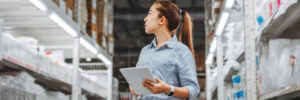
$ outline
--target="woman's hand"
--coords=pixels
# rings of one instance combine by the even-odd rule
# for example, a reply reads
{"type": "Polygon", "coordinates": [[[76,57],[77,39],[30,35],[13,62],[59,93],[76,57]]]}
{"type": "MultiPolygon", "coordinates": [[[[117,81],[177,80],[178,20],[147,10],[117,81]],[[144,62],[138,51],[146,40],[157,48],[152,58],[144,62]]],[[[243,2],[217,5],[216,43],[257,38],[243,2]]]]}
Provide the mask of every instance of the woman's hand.
{"type": "Polygon", "coordinates": [[[131,87],[129,87],[130,89],[131,94],[135,96],[138,96],[131,87]]]}
{"type": "Polygon", "coordinates": [[[142,83],[144,87],[151,91],[153,94],[164,93],[168,93],[171,89],[171,87],[163,81],[159,79],[156,77],[155,78],[155,79],[157,83],[154,83],[153,81],[146,79],[145,78],[143,83],[142,83]]]}

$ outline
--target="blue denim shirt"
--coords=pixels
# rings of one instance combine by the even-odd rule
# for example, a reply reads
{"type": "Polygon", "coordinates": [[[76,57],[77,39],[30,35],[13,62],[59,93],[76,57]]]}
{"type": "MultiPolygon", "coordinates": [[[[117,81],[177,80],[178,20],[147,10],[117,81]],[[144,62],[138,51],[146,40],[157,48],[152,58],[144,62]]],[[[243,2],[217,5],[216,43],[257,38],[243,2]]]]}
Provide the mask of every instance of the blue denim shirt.
{"type": "MultiPolygon", "coordinates": [[[[153,76],[157,77],[168,84],[169,85],[171,85],[175,87],[184,87],[188,88],[189,92],[189,100],[193,100],[198,95],[200,90],[200,86],[198,84],[196,71],[194,58],[190,50],[186,45],[177,40],[177,38],[175,34],[172,39],[166,42],[165,45],[161,46],[162,47],[157,48],[156,44],[156,40],[154,37],[154,39],[151,43],[147,45],[142,49],[136,66],[139,67],[148,67],[153,75],[153,76]]],[[[166,94],[162,93],[160,94],[142,95],[138,96],[138,100],[182,100],[182,99],[174,97],[175,96],[167,96],[166,94]]]]}

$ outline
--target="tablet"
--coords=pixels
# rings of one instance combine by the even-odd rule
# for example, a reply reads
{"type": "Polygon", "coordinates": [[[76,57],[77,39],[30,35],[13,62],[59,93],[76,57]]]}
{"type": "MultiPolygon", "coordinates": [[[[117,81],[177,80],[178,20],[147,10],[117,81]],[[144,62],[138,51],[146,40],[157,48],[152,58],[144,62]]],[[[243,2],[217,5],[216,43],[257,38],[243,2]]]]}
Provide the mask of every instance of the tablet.
{"type": "Polygon", "coordinates": [[[120,69],[120,71],[124,77],[136,94],[141,95],[145,95],[152,94],[152,92],[150,91],[142,85],[142,83],[144,80],[144,78],[151,80],[155,82],[156,82],[150,71],[147,67],[133,67],[129,68],[124,68],[120,69]]]}

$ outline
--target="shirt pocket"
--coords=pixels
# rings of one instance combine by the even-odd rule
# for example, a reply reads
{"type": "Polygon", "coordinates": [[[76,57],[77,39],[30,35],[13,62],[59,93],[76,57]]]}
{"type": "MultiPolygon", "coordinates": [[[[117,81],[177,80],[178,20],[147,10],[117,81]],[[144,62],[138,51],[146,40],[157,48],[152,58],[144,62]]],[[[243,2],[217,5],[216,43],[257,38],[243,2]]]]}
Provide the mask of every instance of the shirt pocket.
{"type": "Polygon", "coordinates": [[[171,85],[175,85],[177,80],[176,77],[177,76],[176,73],[177,73],[176,66],[174,63],[167,61],[165,62],[163,62],[157,66],[157,70],[161,73],[161,77],[162,76],[164,81],[168,84],[171,85]]]}

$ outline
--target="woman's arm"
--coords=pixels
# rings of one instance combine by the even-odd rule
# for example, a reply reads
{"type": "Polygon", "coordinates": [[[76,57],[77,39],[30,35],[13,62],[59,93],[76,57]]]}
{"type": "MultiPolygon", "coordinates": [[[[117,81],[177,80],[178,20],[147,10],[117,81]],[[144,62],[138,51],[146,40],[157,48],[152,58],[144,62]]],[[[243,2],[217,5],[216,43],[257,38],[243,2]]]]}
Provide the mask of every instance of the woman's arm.
{"type": "MultiPolygon", "coordinates": [[[[158,83],[154,83],[153,81],[146,79],[145,79],[143,83],[144,87],[145,87],[153,93],[156,94],[161,93],[165,93],[165,94],[169,93],[170,89],[171,91],[171,86],[167,84],[163,81],[155,77],[155,79],[157,82],[158,83]]],[[[174,87],[174,92],[173,96],[174,96],[178,98],[189,98],[189,92],[188,88],[184,87],[174,87]]]]}
{"type": "Polygon", "coordinates": [[[175,89],[173,96],[180,98],[187,98],[185,99],[189,98],[189,92],[188,88],[184,87],[174,87],[174,91],[175,89]]]}

